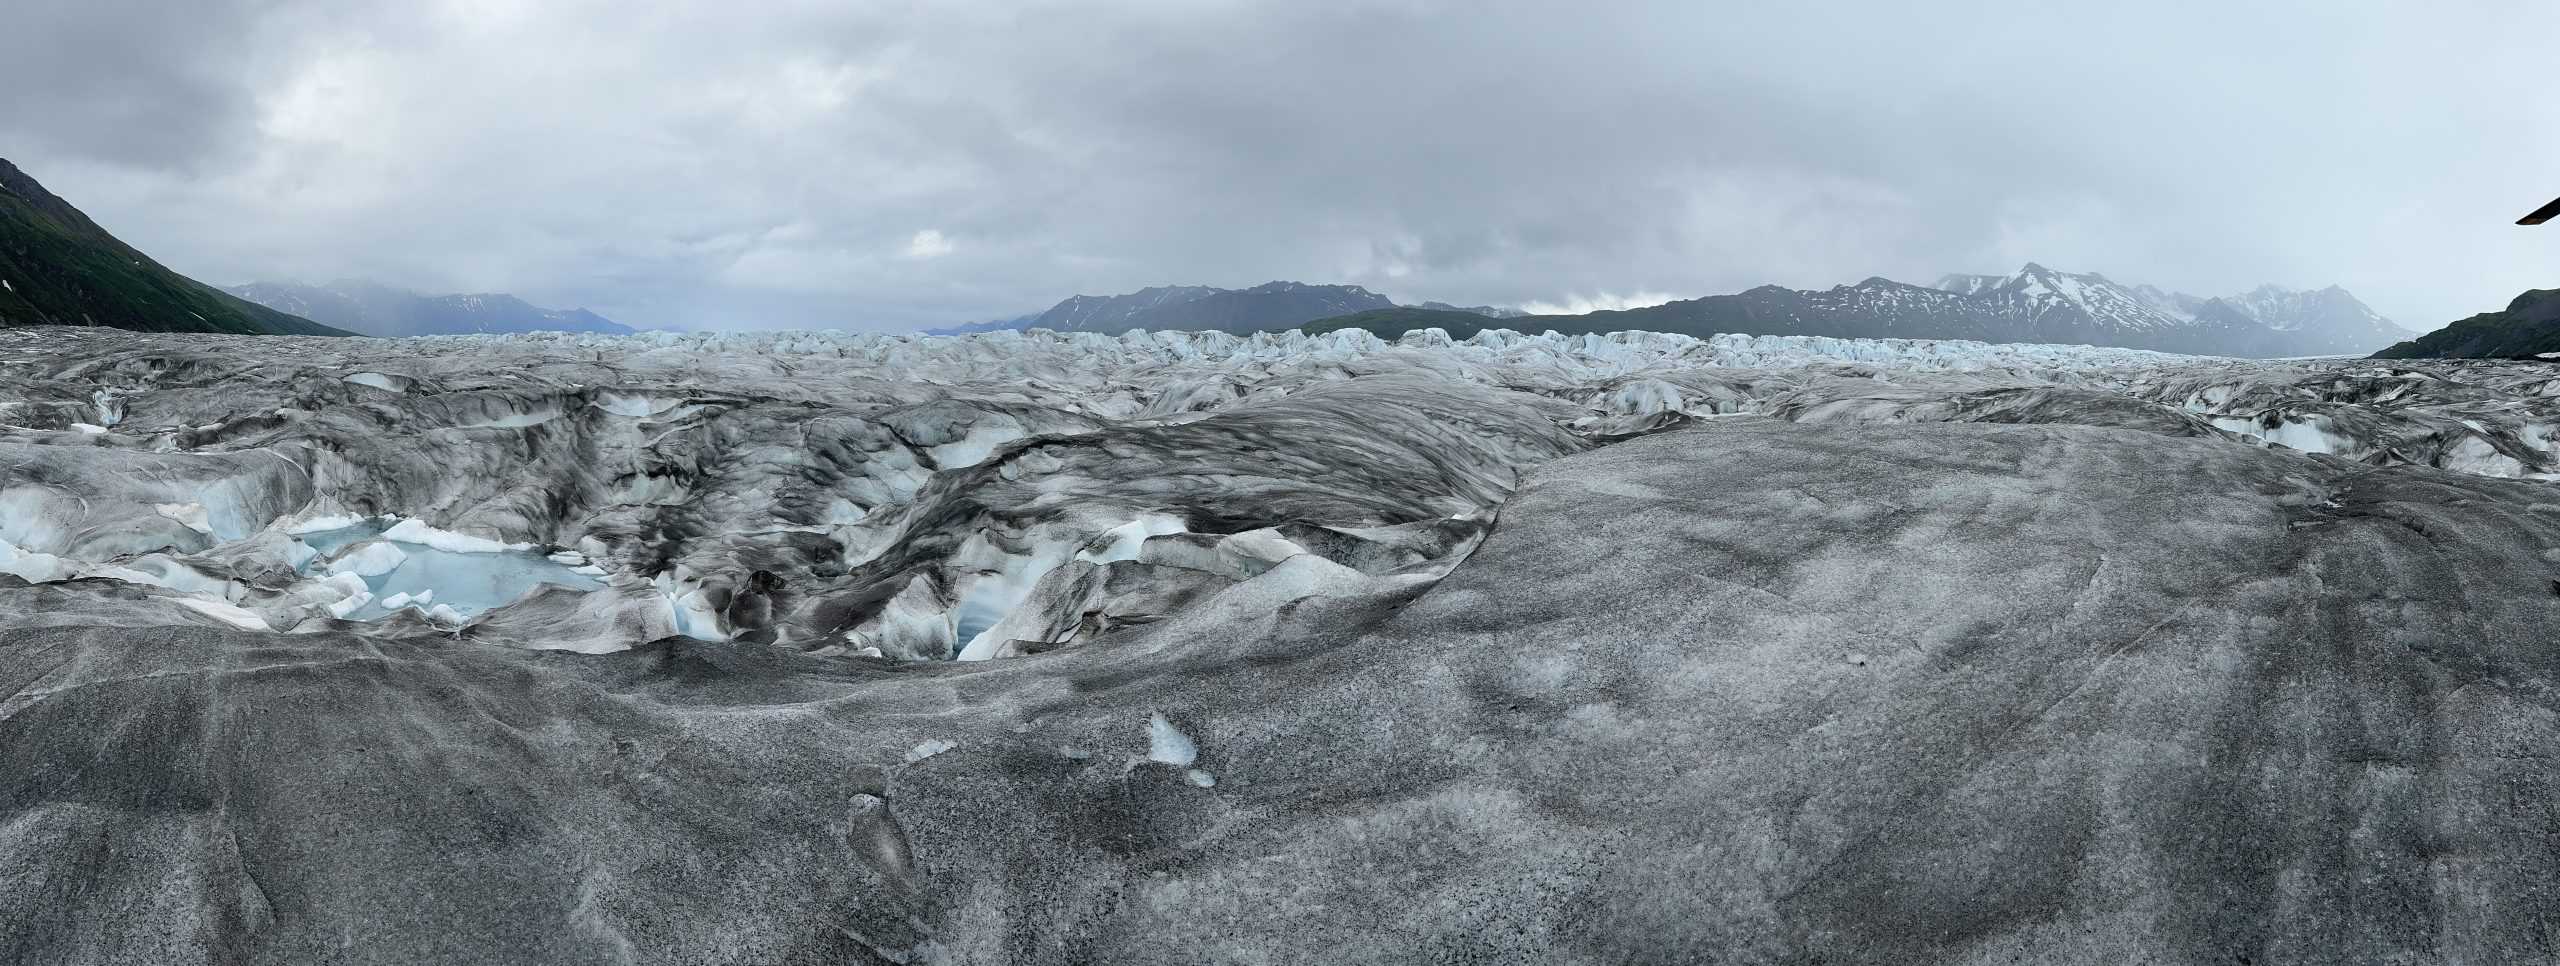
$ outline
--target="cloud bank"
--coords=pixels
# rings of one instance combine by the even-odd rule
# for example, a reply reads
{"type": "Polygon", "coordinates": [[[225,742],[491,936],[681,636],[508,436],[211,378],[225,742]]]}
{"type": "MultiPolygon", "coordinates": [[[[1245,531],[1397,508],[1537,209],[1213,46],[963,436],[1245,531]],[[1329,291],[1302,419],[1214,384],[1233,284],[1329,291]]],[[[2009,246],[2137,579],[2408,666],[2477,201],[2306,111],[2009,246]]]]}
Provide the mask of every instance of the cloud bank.
{"type": "Polygon", "coordinates": [[[652,326],[901,328],[1021,314],[1070,295],[1175,283],[1243,286],[1275,278],[1364,284],[1403,300],[1571,306],[1739,290],[2008,270],[2027,260],[2201,292],[2342,283],[2403,322],[2423,329],[2560,281],[2560,234],[2507,224],[2560,190],[2560,101],[2548,97],[2543,40],[2560,32],[2560,9],[2506,3],[1779,5],[1391,0],[933,4],[216,0],[180,16],[136,0],[31,0],[0,34],[0,151],[136,245],[209,282],[361,276],[432,291],[506,291],[652,326]]]}

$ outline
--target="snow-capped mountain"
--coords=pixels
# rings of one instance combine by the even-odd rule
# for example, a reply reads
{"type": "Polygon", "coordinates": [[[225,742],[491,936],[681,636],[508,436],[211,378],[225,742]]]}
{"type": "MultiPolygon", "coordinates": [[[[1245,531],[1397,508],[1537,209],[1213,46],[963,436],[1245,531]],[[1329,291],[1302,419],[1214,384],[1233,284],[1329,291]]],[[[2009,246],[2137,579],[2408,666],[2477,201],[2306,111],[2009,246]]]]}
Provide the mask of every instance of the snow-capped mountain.
{"type": "MultiPolygon", "coordinates": [[[[2102,336],[2107,334],[2163,333],[2193,326],[2194,319],[2166,309],[2156,293],[2150,298],[2095,273],[2078,274],[2061,272],[2030,262],[2018,272],[1986,287],[1977,287],[1968,296],[1989,307],[1994,317],[2024,322],[2040,333],[2062,334],[2083,331],[2102,336]]],[[[2049,339],[2041,341],[2081,341],[2069,339],[2049,339]]]]}
{"type": "Polygon", "coordinates": [[[2032,262],[2011,275],[1950,275],[1927,287],[1876,277],[1819,291],[1771,286],[1635,309],[1514,319],[1476,318],[1460,324],[1439,316],[1411,317],[1377,313],[1331,320],[1393,339],[1409,326],[1436,326],[1453,331],[1498,327],[1581,335],[1640,329],[1702,337],[1723,333],[1868,338],[1968,339],[1988,342],[2107,346],[2227,356],[2297,356],[2363,353],[2406,336],[2340,288],[2301,293],[2268,285],[2229,299],[2204,298],[2145,285],[2126,286],[2094,273],[2065,273],[2032,262]]]}
{"type": "Polygon", "coordinates": [[[388,337],[459,334],[552,331],[628,334],[635,330],[584,309],[555,310],[538,307],[507,294],[470,294],[431,296],[361,280],[343,280],[323,285],[263,282],[229,287],[226,291],[245,300],[366,335],[388,337]]]}
{"type": "Polygon", "coordinates": [[[2338,286],[2301,292],[2267,284],[2244,294],[2215,298],[2117,282],[2097,273],[2069,273],[2030,263],[2008,275],[1946,275],[1929,287],[1879,277],[1817,291],[1764,286],[1738,293],[1577,315],[1534,316],[1488,306],[1462,308],[1432,301],[1400,314],[1392,301],[1358,286],[1274,282],[1241,291],[1194,286],[1154,287],[1120,296],[1074,296],[1035,317],[940,330],[933,334],[960,334],[1006,327],[1116,333],[1139,329],[1247,333],[1327,323],[1318,328],[1361,328],[1392,339],[1410,327],[1457,329],[1505,328],[1573,334],[1641,330],[1705,337],[1721,333],[1869,338],[1968,339],[1988,342],[2107,346],[2212,355],[2260,357],[2363,354],[2409,336],[2338,286]],[[1447,314],[1461,313],[1482,324],[1452,323],[1447,314]]]}
{"type": "Polygon", "coordinates": [[[2268,284],[2237,295],[2206,297],[2144,285],[2125,286],[2096,273],[2064,274],[2030,262],[2018,273],[2004,277],[1952,275],[1940,280],[1941,289],[1991,301],[2001,315],[2030,322],[2046,341],[2084,341],[2204,353],[2247,356],[2347,354],[2365,352],[2406,337],[2407,333],[2337,285],[2306,292],[2268,284]]]}
{"type": "MultiPolygon", "coordinates": [[[[2274,341],[2305,354],[2346,353],[2404,338],[2408,333],[2337,285],[2308,291],[2267,284],[2237,295],[2206,297],[2139,284],[2125,287],[2096,274],[2070,275],[2031,263],[2015,275],[1944,275],[1935,287],[1966,296],[2049,295],[2087,315],[2100,326],[2135,331],[2162,331],[2182,328],[2241,337],[2277,335],[2274,341]]],[[[2033,297],[2019,300],[2033,306],[2033,297]]]]}
{"type": "Polygon", "coordinates": [[[2408,336],[2339,287],[2303,292],[2268,286],[2227,298],[2206,298],[2144,285],[2125,285],[2094,273],[2066,273],[2033,263],[2010,275],[1948,275],[1927,287],[1876,277],[1819,291],[1775,286],[1627,310],[1505,319],[1484,316],[1458,323],[1444,317],[1375,313],[1321,322],[1313,328],[1355,326],[1392,339],[1413,325],[1471,331],[1491,327],[1585,335],[1637,329],[1702,337],[1723,333],[1868,338],[1968,339],[1988,342],[2108,346],[2198,354],[2258,357],[2361,354],[2408,336]]]}
{"type": "Polygon", "coordinates": [[[1542,316],[1530,318],[1517,327],[1532,331],[1551,328],[1568,333],[1637,329],[1700,336],[1722,333],[1825,336],[1847,338],[1930,338],[2014,341],[1988,326],[1979,305],[1969,297],[1873,276],[1859,283],[1822,290],[1796,290],[1770,284],[1735,294],[1677,301],[1641,308],[1595,312],[1577,316],[1542,316]]]}
{"type": "Polygon", "coordinates": [[[2376,345],[2389,345],[2412,334],[2362,303],[2344,289],[2334,285],[2314,291],[2297,291],[2267,284],[2244,294],[2204,300],[2194,309],[2199,317],[2225,316],[2235,325],[2253,325],[2283,336],[2280,341],[2311,348],[2313,354],[2333,354],[2365,351],[2376,345]]]}
{"type": "Polygon", "coordinates": [[[1872,338],[1972,339],[1989,342],[2097,345],[2216,355],[2309,354],[2298,352],[2265,352],[2228,336],[2226,321],[2182,315],[2167,296],[2133,290],[2094,274],[2063,273],[2032,263],[2009,276],[1956,275],[1928,288],[1878,277],[1825,290],[1798,290],[1775,286],[1636,309],[1534,318],[1516,328],[1582,332],[1641,329],[1699,336],[1724,333],[1872,338]]]}

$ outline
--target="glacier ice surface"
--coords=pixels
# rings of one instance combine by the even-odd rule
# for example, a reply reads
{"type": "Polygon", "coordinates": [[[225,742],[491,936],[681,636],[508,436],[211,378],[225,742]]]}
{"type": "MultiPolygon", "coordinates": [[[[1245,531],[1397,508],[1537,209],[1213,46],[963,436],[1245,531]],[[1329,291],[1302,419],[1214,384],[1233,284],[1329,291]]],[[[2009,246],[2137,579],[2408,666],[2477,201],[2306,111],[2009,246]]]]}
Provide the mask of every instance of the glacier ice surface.
{"type": "MultiPolygon", "coordinates": [[[[710,962],[741,948],[805,959],[1212,961],[1245,947],[1310,962],[1358,945],[1385,960],[2199,961],[2324,937],[2404,936],[2375,958],[2529,959],[2549,860],[2547,815],[2504,806],[2560,794],[2529,752],[2560,739],[2546,702],[2560,535],[2560,372],[2538,363],[2221,360],[2081,347],[1659,335],[997,334],[953,340],[821,332],[331,341],[0,329],[0,552],[0,669],[21,675],[0,710],[22,795],[6,823],[35,888],[0,895],[8,922],[115,921],[132,936],[230,936],[279,961],[330,960],[347,934],[413,959],[588,961],[613,929],[710,962]]],[[[0,958],[78,963],[88,931],[0,930],[0,958]]]]}

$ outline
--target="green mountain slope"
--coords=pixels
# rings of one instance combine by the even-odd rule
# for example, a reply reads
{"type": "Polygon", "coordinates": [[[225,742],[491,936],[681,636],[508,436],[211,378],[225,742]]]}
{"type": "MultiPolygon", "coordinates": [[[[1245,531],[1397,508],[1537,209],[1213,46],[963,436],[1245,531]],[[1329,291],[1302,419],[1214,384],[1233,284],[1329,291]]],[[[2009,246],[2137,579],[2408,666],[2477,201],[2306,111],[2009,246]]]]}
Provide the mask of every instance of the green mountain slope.
{"type": "Polygon", "coordinates": [[[2375,354],[2374,358],[2391,359],[2432,358],[2519,358],[2560,351],[2560,289],[2550,290],[2530,290],[2517,297],[2505,311],[2484,313],[2464,319],[2413,340],[2396,344],[2375,354]]]}
{"type": "Polygon", "coordinates": [[[340,335],[348,333],[243,300],[173,272],[112,236],[63,199],[51,193],[7,161],[0,158],[0,325],[96,325],[144,331],[340,335]]]}

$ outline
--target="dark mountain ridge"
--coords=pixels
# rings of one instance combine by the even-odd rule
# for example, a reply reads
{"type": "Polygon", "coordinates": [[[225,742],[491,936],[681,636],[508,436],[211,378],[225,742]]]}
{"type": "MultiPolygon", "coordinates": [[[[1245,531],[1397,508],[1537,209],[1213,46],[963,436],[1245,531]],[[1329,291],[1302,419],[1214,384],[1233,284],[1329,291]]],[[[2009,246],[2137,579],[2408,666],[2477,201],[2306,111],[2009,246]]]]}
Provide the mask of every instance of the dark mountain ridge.
{"type": "Polygon", "coordinates": [[[1027,326],[1065,332],[1116,334],[1139,329],[1209,331],[1246,333],[1294,327],[1312,320],[1395,306],[1391,300],[1359,286],[1309,284],[1279,280],[1247,289],[1235,290],[1195,286],[1153,287],[1119,296],[1073,296],[1040,315],[1027,326]]]}
{"type": "Polygon", "coordinates": [[[2475,315],[2409,341],[2400,342],[2375,353],[2374,358],[2395,359],[2436,358],[2534,358],[2560,352],[2560,289],[2530,290],[2516,297],[2505,310],[2475,315]]]}
{"type": "Polygon", "coordinates": [[[170,270],[120,240],[6,160],[0,158],[0,325],[82,325],[165,332],[346,335],[338,329],[244,300],[170,270]]]}

